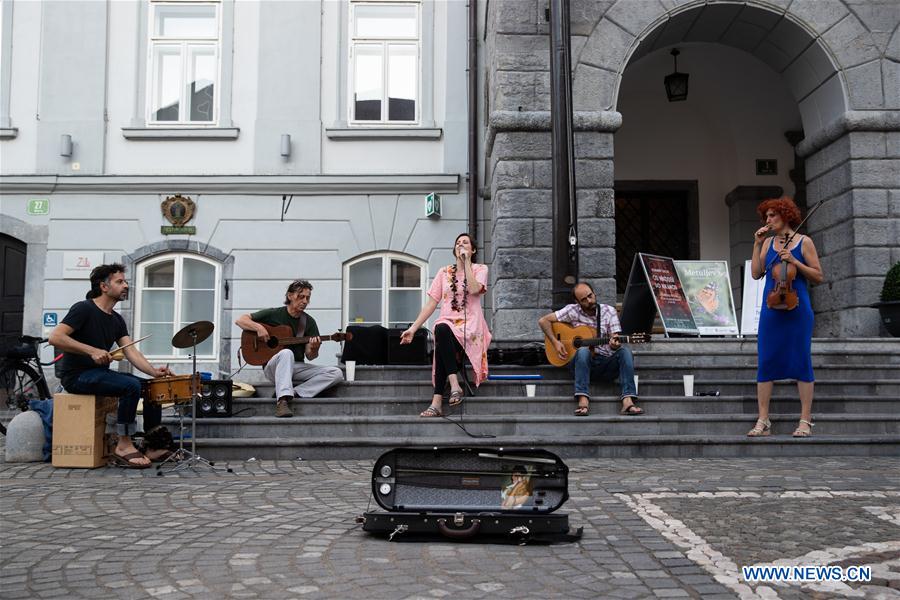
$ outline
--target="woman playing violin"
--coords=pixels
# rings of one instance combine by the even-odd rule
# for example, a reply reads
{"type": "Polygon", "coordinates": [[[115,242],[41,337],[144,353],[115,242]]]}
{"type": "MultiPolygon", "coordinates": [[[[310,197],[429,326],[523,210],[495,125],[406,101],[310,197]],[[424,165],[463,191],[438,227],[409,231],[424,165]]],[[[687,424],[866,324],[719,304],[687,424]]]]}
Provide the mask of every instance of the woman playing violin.
{"type": "Polygon", "coordinates": [[[765,200],[756,209],[765,224],[755,232],[751,269],[754,280],[766,276],[758,333],[758,365],[757,386],[759,415],[757,422],[747,435],[752,437],[770,435],[769,405],[775,380],[793,379],[797,381],[801,405],[801,417],[793,437],[809,437],[812,432],[811,412],[813,399],[814,381],[811,357],[811,343],[813,327],[813,314],[806,283],[820,284],[824,278],[815,246],[810,238],[795,232],[801,221],[800,211],[790,197],[765,200]]]}

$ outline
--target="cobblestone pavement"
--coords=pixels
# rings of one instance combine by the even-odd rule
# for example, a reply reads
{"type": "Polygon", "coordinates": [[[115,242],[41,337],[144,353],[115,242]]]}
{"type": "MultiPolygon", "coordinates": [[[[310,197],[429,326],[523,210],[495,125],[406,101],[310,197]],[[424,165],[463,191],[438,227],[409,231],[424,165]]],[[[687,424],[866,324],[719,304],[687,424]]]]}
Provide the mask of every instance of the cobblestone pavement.
{"type": "Polygon", "coordinates": [[[54,469],[48,465],[0,464],[0,546],[0,598],[444,598],[785,598],[900,598],[900,459],[880,458],[820,459],[713,459],[569,460],[571,500],[564,506],[573,524],[585,526],[581,542],[548,546],[447,543],[392,543],[363,533],[353,519],[367,508],[371,461],[313,462],[252,461],[229,464],[233,471],[199,469],[155,478],[153,471],[54,469]],[[871,583],[749,584],[739,577],[739,566],[772,563],[788,565],[871,565],[871,583]]]}

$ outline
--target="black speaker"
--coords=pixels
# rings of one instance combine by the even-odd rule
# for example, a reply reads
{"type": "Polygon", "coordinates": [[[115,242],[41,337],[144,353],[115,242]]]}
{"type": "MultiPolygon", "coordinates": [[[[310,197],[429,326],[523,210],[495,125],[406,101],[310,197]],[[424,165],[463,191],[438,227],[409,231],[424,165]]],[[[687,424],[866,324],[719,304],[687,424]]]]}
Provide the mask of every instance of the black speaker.
{"type": "Polygon", "coordinates": [[[388,354],[388,330],[382,326],[378,325],[365,326],[351,325],[347,327],[347,333],[352,333],[353,337],[344,344],[342,361],[353,360],[362,365],[382,365],[387,364],[388,354]]]}
{"type": "Polygon", "coordinates": [[[200,394],[197,400],[197,416],[201,418],[220,418],[232,416],[232,380],[211,380],[209,381],[201,381],[200,394]]]}
{"type": "Polygon", "coordinates": [[[423,328],[418,329],[414,334],[412,342],[407,345],[400,345],[400,338],[406,328],[393,328],[388,331],[387,365],[419,365],[428,364],[432,361],[429,358],[427,350],[428,330],[423,328]]]}

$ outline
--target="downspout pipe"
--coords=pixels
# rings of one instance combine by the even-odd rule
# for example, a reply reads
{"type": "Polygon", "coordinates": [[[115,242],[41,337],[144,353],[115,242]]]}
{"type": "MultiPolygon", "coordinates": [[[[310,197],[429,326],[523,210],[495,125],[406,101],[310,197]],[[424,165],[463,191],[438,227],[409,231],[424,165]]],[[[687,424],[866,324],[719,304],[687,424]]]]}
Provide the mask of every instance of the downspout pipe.
{"type": "Polygon", "coordinates": [[[467,71],[468,87],[468,137],[467,141],[468,171],[468,232],[474,243],[478,239],[478,189],[477,122],[477,83],[478,79],[477,62],[477,0],[469,0],[468,7],[468,47],[467,51],[468,65],[467,71]]]}
{"type": "Polygon", "coordinates": [[[574,152],[569,4],[569,0],[550,0],[551,88],[552,179],[552,233],[552,307],[558,309],[570,302],[572,290],[578,279],[578,250],[577,239],[574,152]]]}

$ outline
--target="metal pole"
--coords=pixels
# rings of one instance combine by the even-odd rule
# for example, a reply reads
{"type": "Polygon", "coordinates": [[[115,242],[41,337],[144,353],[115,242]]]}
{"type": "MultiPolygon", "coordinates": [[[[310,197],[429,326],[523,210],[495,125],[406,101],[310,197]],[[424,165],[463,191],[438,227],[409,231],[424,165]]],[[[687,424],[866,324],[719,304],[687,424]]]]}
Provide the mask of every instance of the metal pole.
{"type": "Polygon", "coordinates": [[[469,219],[468,232],[473,242],[477,242],[478,230],[478,167],[477,144],[477,82],[478,78],[477,61],[477,0],[470,0],[468,7],[468,125],[468,195],[469,219]]]}
{"type": "Polygon", "coordinates": [[[551,106],[552,162],[553,239],[552,254],[552,302],[555,309],[570,302],[572,289],[578,279],[578,257],[575,192],[574,154],[569,7],[569,0],[550,0],[551,60],[551,106]]]}

